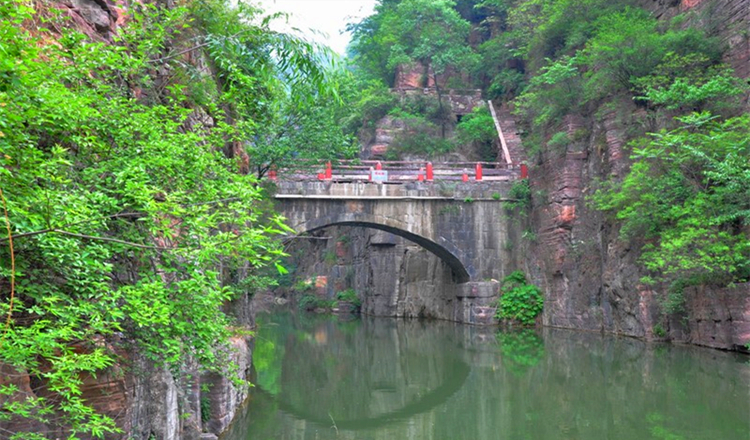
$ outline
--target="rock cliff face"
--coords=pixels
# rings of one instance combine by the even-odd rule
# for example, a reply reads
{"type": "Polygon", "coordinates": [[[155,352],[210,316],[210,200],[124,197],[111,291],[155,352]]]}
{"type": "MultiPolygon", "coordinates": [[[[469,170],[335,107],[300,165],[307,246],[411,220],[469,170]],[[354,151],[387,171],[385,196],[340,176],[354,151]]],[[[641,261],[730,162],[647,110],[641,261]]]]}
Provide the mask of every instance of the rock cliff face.
{"type": "MultiPolygon", "coordinates": [[[[247,388],[237,388],[231,381],[217,374],[204,374],[194,364],[184,365],[179,375],[153,363],[133,349],[117,348],[122,361],[95,376],[82,376],[81,398],[92,405],[97,412],[112,417],[128,439],[194,440],[214,438],[227,429],[237,410],[247,397],[247,388]]],[[[18,399],[46,397],[44,384],[38,379],[14,370],[0,363],[0,386],[15,385],[21,392],[14,395],[18,399]]],[[[68,433],[41,422],[30,422],[11,419],[0,421],[0,432],[35,432],[50,438],[64,438],[68,433]]],[[[249,380],[250,374],[252,341],[248,338],[236,338],[232,341],[230,357],[231,362],[238,366],[239,379],[249,380]]],[[[234,305],[238,310],[248,306],[249,301],[242,301],[234,305]]],[[[127,341],[120,341],[121,347],[128,347],[127,341]]]]}
{"type": "MultiPolygon", "coordinates": [[[[636,250],[618,240],[618,228],[587,206],[586,199],[596,178],[621,177],[629,167],[628,153],[624,149],[628,129],[640,123],[641,116],[633,103],[618,103],[617,107],[631,111],[609,112],[590,120],[572,114],[563,122],[572,143],[560,151],[548,151],[539,163],[533,164],[531,175],[534,197],[532,228],[538,231],[539,238],[526,256],[526,269],[546,292],[544,324],[548,326],[603,331],[650,339],[661,338],[724,349],[744,350],[750,338],[750,283],[720,290],[694,289],[686,292],[685,315],[667,318],[662,315],[660,304],[661,293],[640,284],[636,250]]],[[[750,77],[750,0],[686,0],[680,1],[644,0],[643,5],[665,20],[683,12],[693,12],[691,20],[698,20],[727,43],[726,61],[742,76],[750,77]]]]}

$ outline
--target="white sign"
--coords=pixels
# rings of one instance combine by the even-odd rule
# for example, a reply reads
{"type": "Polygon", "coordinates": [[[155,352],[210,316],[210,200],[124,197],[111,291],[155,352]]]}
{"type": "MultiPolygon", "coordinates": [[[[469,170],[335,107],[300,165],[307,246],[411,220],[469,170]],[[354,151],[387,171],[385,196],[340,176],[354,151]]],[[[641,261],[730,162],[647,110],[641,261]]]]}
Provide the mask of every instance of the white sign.
{"type": "Polygon", "coordinates": [[[387,182],[388,180],[388,172],[385,170],[372,170],[371,173],[371,181],[376,183],[380,183],[387,182]]]}

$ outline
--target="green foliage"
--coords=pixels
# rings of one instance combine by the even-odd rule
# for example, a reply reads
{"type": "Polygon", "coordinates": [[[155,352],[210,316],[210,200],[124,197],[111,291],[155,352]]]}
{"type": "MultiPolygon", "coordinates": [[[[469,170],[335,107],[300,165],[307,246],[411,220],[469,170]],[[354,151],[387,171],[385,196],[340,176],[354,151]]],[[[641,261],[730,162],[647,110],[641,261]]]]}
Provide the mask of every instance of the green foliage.
{"type": "Polygon", "coordinates": [[[337,304],[337,300],[328,300],[320,298],[313,294],[304,294],[300,299],[298,304],[300,309],[307,311],[312,311],[320,309],[328,311],[329,310],[335,308],[337,304]]]}
{"type": "Polygon", "coordinates": [[[388,21],[394,19],[397,2],[385,0],[378,3],[375,8],[375,13],[365,18],[360,23],[350,23],[346,29],[352,33],[351,43],[348,48],[348,54],[356,68],[357,75],[369,80],[374,80],[392,87],[395,76],[395,71],[389,68],[388,64],[391,42],[391,37],[384,29],[384,24],[388,21]]]}
{"type": "Polygon", "coordinates": [[[618,13],[605,16],[598,21],[596,34],[588,43],[582,54],[582,61],[592,70],[587,74],[586,95],[587,99],[599,99],[619,90],[624,91],[633,90],[639,79],[649,76],[659,66],[664,63],[669,55],[700,57],[709,63],[716,63],[721,59],[718,40],[707,37],[695,28],[661,30],[658,26],[657,20],[641,9],[628,9],[618,13]]]}
{"type": "Polygon", "coordinates": [[[324,262],[329,265],[334,265],[338,262],[338,257],[335,250],[331,249],[332,250],[328,250],[324,253],[323,258],[324,262]]]}
{"type": "MultiPolygon", "coordinates": [[[[268,274],[283,253],[274,236],[288,230],[272,212],[256,179],[242,170],[242,146],[250,146],[296,102],[323,106],[336,99],[333,84],[310,45],[269,30],[267,20],[258,24],[258,10],[241,4],[231,8],[221,1],[184,2],[183,7],[134,6],[128,26],[108,44],[94,42],[69,27],[69,22],[36,3],[43,10],[35,11],[23,0],[0,0],[0,186],[7,201],[16,259],[16,297],[9,327],[2,329],[0,362],[38,380],[42,398],[1,400],[1,416],[42,420],[67,438],[102,437],[119,431],[112,420],[97,413],[80,397],[83,377],[99,374],[119,361],[113,344],[124,340],[159,365],[167,366],[176,376],[187,358],[197,360],[203,368],[232,376],[226,342],[232,334],[232,320],[222,312],[222,304],[251,289],[261,288],[269,282],[268,274]],[[180,52],[195,44],[211,62],[212,70],[188,65],[180,52]],[[47,19],[59,35],[35,26],[47,19]]],[[[8,240],[0,238],[0,312],[9,313],[10,252],[8,240]]],[[[251,159],[263,167],[271,160],[259,154],[251,159]]],[[[307,118],[324,117],[326,112],[311,111],[307,118]]],[[[308,131],[320,125],[296,121],[308,131]]]]}
{"type": "Polygon", "coordinates": [[[739,98],[747,89],[728,67],[721,65],[715,65],[715,61],[702,54],[692,53],[683,56],[670,52],[651,74],[634,81],[635,86],[645,93],[641,98],[647,100],[651,105],[672,110],[707,110],[718,111],[740,105],[739,98]]]}
{"type": "Polygon", "coordinates": [[[627,1],[603,3],[597,0],[583,2],[563,1],[551,2],[543,7],[541,13],[549,21],[537,21],[538,28],[533,30],[532,46],[539,46],[547,58],[533,62],[539,67],[529,81],[529,85],[517,99],[517,112],[533,124],[533,128],[543,130],[556,124],[563,115],[576,112],[583,113],[589,103],[597,103],[616,94],[630,94],[634,99],[651,101],[653,105],[672,109],[683,108],[689,110],[700,108],[716,100],[722,101],[734,99],[741,95],[743,88],[727,68],[718,66],[722,54],[718,40],[706,36],[696,28],[664,27],[650,14],[639,8],[629,7],[627,1]],[[595,11],[584,11],[593,7],[595,11]]]}
{"type": "Polygon", "coordinates": [[[450,141],[441,137],[439,127],[428,120],[424,116],[418,115],[411,115],[400,110],[396,110],[392,114],[402,120],[405,126],[405,130],[396,135],[388,150],[386,158],[390,160],[402,159],[407,156],[417,156],[432,157],[450,152],[455,148],[455,145],[450,141]]]}
{"type": "Polygon", "coordinates": [[[365,78],[375,78],[393,86],[396,70],[404,68],[423,68],[424,85],[433,84],[437,95],[438,110],[436,116],[426,112],[418,112],[440,125],[441,138],[445,138],[450,109],[444,104],[442,97],[443,80],[455,78],[457,74],[470,72],[478,60],[468,41],[471,25],[456,11],[454,0],[405,0],[397,2],[382,2],[376,9],[376,14],[351,27],[353,38],[350,51],[365,78]],[[442,77],[450,71],[450,78],[442,77]]]}
{"type": "Polygon", "coordinates": [[[540,69],[539,74],[533,77],[528,86],[516,101],[517,105],[516,113],[522,115],[538,127],[543,127],[562,118],[565,114],[575,111],[583,103],[581,99],[583,92],[582,80],[578,68],[579,58],[566,56],[557,61],[547,60],[548,65],[540,69]]]}
{"type": "Polygon", "coordinates": [[[537,234],[534,231],[530,230],[524,230],[522,233],[522,238],[529,241],[534,242],[536,242],[538,238],[537,234]]]}
{"type": "Polygon", "coordinates": [[[211,406],[211,402],[209,398],[205,395],[201,395],[200,400],[201,422],[206,423],[211,419],[212,415],[211,406]]]}
{"type": "Polygon", "coordinates": [[[666,331],[663,326],[659,323],[658,323],[653,326],[652,330],[653,334],[657,337],[662,338],[666,336],[666,331]]]}
{"type": "MultiPolygon", "coordinates": [[[[495,100],[506,99],[514,97],[523,90],[524,80],[523,71],[519,70],[522,63],[509,38],[511,34],[507,32],[503,32],[493,38],[481,43],[476,50],[482,62],[476,64],[473,74],[481,84],[485,85],[487,98],[495,100]],[[507,67],[511,64],[518,66],[514,68],[507,67]]],[[[503,16],[492,19],[503,20],[503,16]]]]}
{"type": "Polygon", "coordinates": [[[596,31],[596,23],[603,17],[610,16],[635,2],[624,0],[560,0],[548,2],[537,0],[526,0],[514,8],[511,17],[514,24],[526,27],[529,33],[526,53],[534,69],[543,58],[557,58],[561,55],[570,54],[587,42],[596,31]]]}
{"type": "Polygon", "coordinates": [[[350,106],[349,114],[344,117],[342,122],[345,127],[345,132],[352,134],[356,134],[361,130],[370,131],[374,130],[376,123],[398,105],[398,99],[382,82],[373,80],[369,81],[354,79],[352,86],[358,89],[348,94],[347,101],[350,106]]]}
{"type": "Polygon", "coordinates": [[[348,302],[352,304],[357,308],[361,307],[361,301],[357,294],[356,290],[349,288],[336,294],[336,300],[341,301],[348,302]]]}
{"type": "Polygon", "coordinates": [[[567,133],[568,132],[558,132],[553,135],[547,143],[547,146],[551,149],[565,151],[565,150],[571,142],[571,140],[567,133]]]}
{"type": "Polygon", "coordinates": [[[665,440],[685,440],[686,437],[678,433],[676,433],[674,429],[667,426],[667,420],[662,414],[654,412],[647,415],[646,420],[651,434],[654,439],[665,440]]]}
{"type": "Polygon", "coordinates": [[[310,102],[299,104],[288,95],[279,101],[280,108],[269,123],[256,129],[257,134],[248,149],[257,173],[260,178],[271,166],[278,167],[288,166],[301,159],[324,159],[329,160],[354,158],[359,149],[354,133],[345,133],[341,127],[348,111],[342,108],[343,103],[330,96],[317,94],[312,87],[300,85],[307,90],[298,90],[294,92],[314,96],[310,102]]]}
{"type": "Polygon", "coordinates": [[[315,286],[315,281],[316,277],[312,277],[307,279],[297,281],[293,286],[293,290],[297,292],[308,292],[313,290],[315,286]]]}
{"type": "MultiPolygon", "coordinates": [[[[470,24],[462,18],[454,8],[455,2],[451,0],[405,0],[398,3],[383,14],[378,31],[377,41],[386,48],[381,55],[385,57],[385,66],[392,71],[402,65],[409,65],[416,62],[429,69],[435,76],[443,74],[450,67],[464,69],[466,63],[472,62],[472,50],[466,43],[470,30],[470,24]]],[[[363,42],[355,31],[353,47],[356,47],[363,42]]]]}
{"type": "Polygon", "coordinates": [[[281,380],[282,364],[286,349],[283,338],[284,332],[277,329],[263,329],[262,333],[265,337],[256,337],[253,352],[253,366],[257,373],[257,385],[267,392],[275,396],[281,392],[281,380]]]}
{"type": "Polygon", "coordinates": [[[207,55],[216,71],[210,74],[189,69],[184,73],[191,76],[190,80],[205,79],[218,86],[213,94],[204,98],[207,106],[216,105],[225,115],[210,114],[238,127],[237,137],[228,142],[244,142],[255,172],[261,177],[273,166],[282,166],[297,158],[320,158],[331,159],[337,156],[353,156],[356,145],[351,135],[343,132],[339,121],[347,114],[338,91],[343,83],[350,81],[349,73],[333,63],[336,58],[330,49],[305,40],[271,30],[272,17],[261,18],[261,9],[240,1],[231,8],[224,0],[213,0],[204,2],[189,1],[190,12],[205,41],[207,55]]]}
{"type": "Polygon", "coordinates": [[[614,214],[622,223],[621,236],[626,239],[643,238],[641,261],[657,280],[687,279],[699,276],[721,283],[744,279],[750,274],[750,240],[743,230],[750,222],[750,167],[746,158],[750,155],[750,119],[746,116],[720,121],[706,112],[678,118],[681,127],[671,131],[662,131],[636,143],[632,158],[637,161],[622,183],[612,183],[596,193],[592,200],[597,208],[614,214]]]}
{"type": "Polygon", "coordinates": [[[408,95],[403,98],[400,103],[398,109],[394,109],[397,114],[399,110],[408,115],[417,115],[422,116],[428,121],[434,124],[453,123],[453,116],[449,108],[441,104],[436,96],[428,94],[418,94],[416,95],[408,95]]]}
{"type": "Polygon", "coordinates": [[[531,208],[532,194],[530,184],[528,179],[521,179],[523,180],[518,180],[513,183],[507,196],[514,201],[504,201],[507,210],[519,210],[523,213],[531,208]]]}
{"type": "Polygon", "coordinates": [[[498,304],[498,309],[496,315],[497,319],[504,320],[522,325],[533,325],[537,316],[542,312],[544,302],[541,290],[537,287],[528,283],[524,274],[522,271],[515,271],[504,278],[501,287],[501,295],[498,304]]]}
{"type": "Polygon", "coordinates": [[[497,152],[496,141],[498,137],[492,117],[489,111],[486,107],[477,107],[469,114],[465,115],[457,125],[458,137],[459,143],[472,145],[482,161],[491,162],[497,160],[497,152]]]}

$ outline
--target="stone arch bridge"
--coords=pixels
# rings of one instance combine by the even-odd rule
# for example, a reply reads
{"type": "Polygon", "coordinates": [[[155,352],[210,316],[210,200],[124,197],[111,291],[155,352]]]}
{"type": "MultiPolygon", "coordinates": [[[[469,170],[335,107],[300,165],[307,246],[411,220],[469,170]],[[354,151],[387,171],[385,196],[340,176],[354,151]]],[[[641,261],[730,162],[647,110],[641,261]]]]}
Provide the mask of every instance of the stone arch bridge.
{"type": "Polygon", "coordinates": [[[275,197],[278,211],[287,218],[287,224],[301,235],[335,225],[375,228],[406,238],[433,253],[451,268],[457,297],[497,297],[498,280],[507,275],[508,267],[507,245],[509,230],[509,217],[502,202],[509,200],[507,194],[516,177],[476,180],[475,174],[469,179],[437,181],[429,182],[422,180],[379,184],[349,179],[291,180],[281,179],[278,183],[275,197]]]}

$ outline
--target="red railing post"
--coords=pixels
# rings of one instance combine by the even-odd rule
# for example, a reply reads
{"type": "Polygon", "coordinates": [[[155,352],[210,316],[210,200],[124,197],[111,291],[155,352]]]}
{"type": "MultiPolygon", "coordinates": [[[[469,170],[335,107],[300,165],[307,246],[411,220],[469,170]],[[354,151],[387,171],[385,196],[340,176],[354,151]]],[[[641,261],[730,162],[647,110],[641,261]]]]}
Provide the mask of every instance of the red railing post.
{"type": "Polygon", "coordinates": [[[332,178],[332,165],[330,161],[329,160],[326,164],[325,176],[325,180],[331,180],[332,178]]]}
{"type": "Polygon", "coordinates": [[[428,162],[426,165],[426,179],[428,182],[432,182],[434,178],[434,174],[432,162],[428,162]]]}
{"type": "Polygon", "coordinates": [[[528,177],[528,167],[526,164],[522,164],[520,165],[521,173],[521,179],[527,179],[528,177]]]}
{"type": "Polygon", "coordinates": [[[476,181],[480,181],[483,180],[483,172],[481,163],[477,163],[475,167],[475,175],[476,181]]]}

